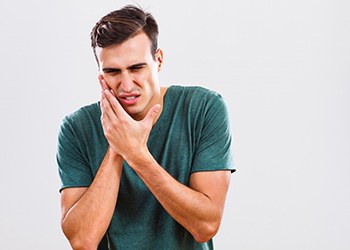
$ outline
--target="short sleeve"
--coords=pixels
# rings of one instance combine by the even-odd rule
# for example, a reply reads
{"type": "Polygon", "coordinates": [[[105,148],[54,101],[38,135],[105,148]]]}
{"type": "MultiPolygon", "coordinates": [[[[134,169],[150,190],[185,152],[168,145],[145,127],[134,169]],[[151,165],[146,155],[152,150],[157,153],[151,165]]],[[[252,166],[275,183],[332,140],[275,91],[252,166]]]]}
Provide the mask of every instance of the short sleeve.
{"type": "Polygon", "coordinates": [[[232,139],[228,109],[222,97],[217,92],[210,92],[210,96],[201,110],[201,115],[203,119],[201,123],[200,130],[191,172],[223,170],[230,170],[234,173],[232,151],[231,147],[232,143],[232,139]]]}
{"type": "Polygon", "coordinates": [[[93,178],[92,172],[89,166],[87,161],[83,155],[81,146],[77,137],[73,121],[67,116],[62,121],[59,132],[58,137],[57,149],[56,158],[58,166],[59,174],[62,183],[60,191],[65,188],[70,187],[85,187],[89,186],[92,182],[93,178]]]}

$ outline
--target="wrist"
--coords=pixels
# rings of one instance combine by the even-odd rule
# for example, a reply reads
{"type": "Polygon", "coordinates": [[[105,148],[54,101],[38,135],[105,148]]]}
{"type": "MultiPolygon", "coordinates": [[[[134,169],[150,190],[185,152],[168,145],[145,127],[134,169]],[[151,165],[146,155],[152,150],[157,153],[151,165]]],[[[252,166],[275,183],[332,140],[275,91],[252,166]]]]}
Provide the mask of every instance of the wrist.
{"type": "Polygon", "coordinates": [[[140,153],[140,151],[133,155],[134,156],[129,156],[125,158],[125,159],[132,168],[136,171],[140,171],[145,167],[149,166],[155,162],[155,160],[152,155],[148,150],[147,150],[143,152],[141,151],[140,153]]]}
{"type": "Polygon", "coordinates": [[[108,161],[117,163],[118,161],[121,165],[123,161],[122,155],[121,157],[118,153],[117,153],[109,146],[106,153],[106,157],[108,161]]]}

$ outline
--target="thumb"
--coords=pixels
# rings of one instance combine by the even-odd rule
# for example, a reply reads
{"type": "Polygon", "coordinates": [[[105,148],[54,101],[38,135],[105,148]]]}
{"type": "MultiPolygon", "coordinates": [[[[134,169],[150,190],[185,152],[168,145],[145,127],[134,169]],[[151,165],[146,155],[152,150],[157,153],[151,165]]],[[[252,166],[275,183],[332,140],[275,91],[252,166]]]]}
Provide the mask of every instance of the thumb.
{"type": "Polygon", "coordinates": [[[159,104],[154,105],[150,110],[149,110],[147,114],[143,120],[144,122],[148,123],[152,126],[155,119],[159,113],[161,108],[161,105],[159,104]]]}

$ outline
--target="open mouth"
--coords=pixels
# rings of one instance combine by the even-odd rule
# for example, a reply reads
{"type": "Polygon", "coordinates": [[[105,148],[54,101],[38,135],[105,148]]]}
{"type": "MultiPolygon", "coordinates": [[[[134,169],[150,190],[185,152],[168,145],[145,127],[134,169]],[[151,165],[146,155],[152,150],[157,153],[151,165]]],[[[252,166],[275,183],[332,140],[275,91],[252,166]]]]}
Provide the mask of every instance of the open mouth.
{"type": "Polygon", "coordinates": [[[137,96],[131,96],[127,97],[123,97],[123,99],[128,100],[128,101],[133,100],[137,98],[137,96]]]}
{"type": "Polygon", "coordinates": [[[127,96],[125,95],[120,97],[120,101],[127,105],[132,105],[136,103],[140,96],[141,95],[129,95],[127,96]]]}

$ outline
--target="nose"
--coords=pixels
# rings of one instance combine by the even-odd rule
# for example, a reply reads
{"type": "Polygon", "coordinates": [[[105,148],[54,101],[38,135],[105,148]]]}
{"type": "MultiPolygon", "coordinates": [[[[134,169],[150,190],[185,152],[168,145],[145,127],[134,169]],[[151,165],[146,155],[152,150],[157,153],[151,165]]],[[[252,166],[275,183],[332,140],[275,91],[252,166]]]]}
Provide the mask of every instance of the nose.
{"type": "Polygon", "coordinates": [[[131,92],[133,88],[134,84],[133,79],[129,72],[127,71],[125,71],[121,73],[120,86],[120,88],[122,92],[131,92]]]}

